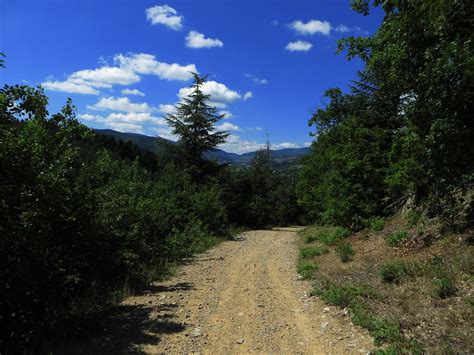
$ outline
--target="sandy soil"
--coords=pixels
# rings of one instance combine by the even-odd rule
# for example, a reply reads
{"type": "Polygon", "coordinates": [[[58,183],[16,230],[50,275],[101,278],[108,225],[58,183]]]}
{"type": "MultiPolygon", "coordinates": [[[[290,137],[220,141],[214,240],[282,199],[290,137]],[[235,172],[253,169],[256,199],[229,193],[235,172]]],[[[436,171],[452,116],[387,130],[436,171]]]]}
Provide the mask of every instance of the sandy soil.
{"type": "Polygon", "coordinates": [[[283,228],[278,230],[245,232],[233,241],[224,242],[180,268],[176,276],[167,281],[154,284],[143,294],[128,298],[109,321],[103,335],[74,347],[70,352],[86,354],[127,353],[196,353],[213,354],[246,353],[299,353],[303,354],[328,353],[366,353],[373,348],[372,339],[365,330],[354,326],[345,312],[333,307],[328,307],[319,299],[306,295],[311,288],[310,282],[299,280],[295,269],[297,254],[297,228],[283,228]]]}

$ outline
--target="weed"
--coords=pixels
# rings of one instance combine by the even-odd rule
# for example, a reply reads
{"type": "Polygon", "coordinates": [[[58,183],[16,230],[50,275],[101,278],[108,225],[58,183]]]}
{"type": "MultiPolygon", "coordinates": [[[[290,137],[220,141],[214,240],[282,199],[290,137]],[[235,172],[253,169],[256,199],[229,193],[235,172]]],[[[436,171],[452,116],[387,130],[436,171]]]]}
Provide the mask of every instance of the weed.
{"type": "Polygon", "coordinates": [[[341,240],[349,236],[350,235],[350,231],[344,228],[339,227],[334,230],[324,230],[319,233],[318,240],[323,243],[327,245],[335,245],[341,240]]]}
{"type": "Polygon", "coordinates": [[[409,210],[407,214],[405,218],[406,218],[407,226],[410,228],[415,226],[421,224],[423,225],[427,223],[427,220],[425,215],[421,212],[414,210],[409,210]]]}
{"type": "Polygon", "coordinates": [[[398,246],[402,240],[403,240],[408,237],[408,233],[404,231],[400,231],[393,233],[388,236],[387,241],[388,245],[392,247],[398,246]]]}
{"type": "Polygon", "coordinates": [[[375,295],[375,293],[371,287],[367,285],[345,285],[340,287],[331,285],[323,289],[314,288],[312,294],[320,296],[323,300],[330,304],[339,306],[343,308],[348,306],[355,302],[357,297],[365,298],[370,297],[375,295]]]}
{"type": "Polygon", "coordinates": [[[314,272],[318,270],[318,266],[313,263],[310,262],[305,260],[300,260],[298,263],[297,270],[298,274],[299,274],[305,279],[309,279],[313,276],[314,272]]]}
{"type": "Polygon", "coordinates": [[[346,262],[350,261],[355,253],[351,244],[349,243],[342,243],[344,244],[340,244],[337,248],[337,251],[339,255],[342,262],[346,262]]]}
{"type": "Polygon", "coordinates": [[[300,257],[306,259],[312,258],[313,257],[322,255],[328,253],[329,251],[326,247],[314,246],[310,247],[305,247],[300,250],[300,257]]]}
{"type": "Polygon", "coordinates": [[[379,217],[373,219],[372,220],[370,224],[370,229],[373,231],[379,231],[383,230],[385,226],[385,222],[383,218],[379,217]]]}
{"type": "Polygon", "coordinates": [[[391,283],[399,283],[402,277],[407,274],[407,264],[402,261],[392,261],[386,263],[382,265],[380,272],[382,278],[384,282],[391,283]]]}
{"type": "Polygon", "coordinates": [[[457,289],[456,287],[453,279],[448,277],[444,277],[442,278],[438,278],[433,280],[433,283],[435,287],[434,291],[436,296],[443,299],[447,298],[454,295],[456,293],[457,289]]]}
{"type": "Polygon", "coordinates": [[[469,297],[465,298],[465,300],[466,304],[472,308],[473,310],[474,308],[474,298],[472,297],[469,297]]]}

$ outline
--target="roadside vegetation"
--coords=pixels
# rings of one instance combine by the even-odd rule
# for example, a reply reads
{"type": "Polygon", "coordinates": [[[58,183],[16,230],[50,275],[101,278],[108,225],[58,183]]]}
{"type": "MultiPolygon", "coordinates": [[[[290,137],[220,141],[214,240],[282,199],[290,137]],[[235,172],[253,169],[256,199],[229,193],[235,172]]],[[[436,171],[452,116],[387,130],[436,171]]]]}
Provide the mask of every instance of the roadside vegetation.
{"type": "Polygon", "coordinates": [[[158,156],[135,145],[97,134],[77,121],[75,107],[70,99],[59,113],[51,114],[47,111],[48,99],[42,89],[25,86],[5,86],[0,91],[0,299],[0,353],[47,352],[57,340],[68,337],[73,333],[83,333],[89,323],[118,303],[125,297],[153,281],[168,276],[181,262],[233,235],[237,229],[293,224],[301,214],[295,202],[294,177],[291,173],[273,171],[263,150],[257,154],[249,168],[235,168],[221,165],[203,158],[203,154],[225,140],[227,133],[214,130],[214,125],[221,118],[213,107],[206,105],[209,98],[199,90],[205,79],[195,75],[192,98],[179,105],[177,116],[168,116],[169,123],[182,144],[163,147],[163,154],[158,156]],[[191,106],[193,114],[187,115],[191,106]]]}
{"type": "Polygon", "coordinates": [[[306,158],[297,183],[298,203],[305,208],[312,222],[316,224],[301,232],[301,254],[323,247],[329,248],[329,253],[313,254],[304,261],[319,266],[311,275],[314,285],[312,293],[330,304],[347,309],[354,323],[368,329],[374,338],[379,354],[474,353],[472,295],[474,288],[474,260],[472,232],[474,217],[474,130],[472,112],[474,73],[472,69],[473,42],[472,5],[467,1],[442,0],[438,1],[386,1],[352,0],[352,7],[358,12],[366,16],[378,6],[386,15],[378,31],[372,37],[347,37],[339,42],[338,52],[346,52],[349,60],[357,57],[365,63],[347,92],[334,87],[326,91],[327,104],[315,112],[309,121],[315,136],[311,154],[306,158]]]}

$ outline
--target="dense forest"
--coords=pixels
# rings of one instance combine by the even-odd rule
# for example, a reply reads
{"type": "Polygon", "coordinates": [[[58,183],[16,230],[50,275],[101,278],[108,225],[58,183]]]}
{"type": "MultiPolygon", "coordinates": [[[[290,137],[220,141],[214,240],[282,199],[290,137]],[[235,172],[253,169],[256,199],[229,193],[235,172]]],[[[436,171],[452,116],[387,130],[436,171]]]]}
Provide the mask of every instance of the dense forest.
{"type": "Polygon", "coordinates": [[[348,37],[339,42],[338,52],[346,52],[349,60],[358,56],[365,64],[348,92],[336,88],[327,89],[328,103],[313,114],[309,122],[314,129],[310,156],[304,158],[300,171],[272,169],[267,149],[262,149],[253,159],[249,167],[237,167],[205,159],[203,155],[225,141],[227,133],[214,130],[221,117],[200,89],[206,78],[195,74],[191,95],[178,106],[178,113],[166,117],[180,144],[163,146],[159,155],[93,131],[77,121],[74,103],[69,99],[59,113],[49,114],[48,99],[41,87],[35,88],[24,85],[4,86],[0,94],[0,353],[16,353],[23,349],[47,349],[49,341],[80,327],[81,319],[94,317],[149,282],[164,277],[182,260],[232,236],[234,229],[317,223],[359,230],[368,226],[378,217],[388,217],[402,205],[409,203],[431,218],[438,218],[448,229],[461,230],[472,225],[474,220],[473,190],[474,184],[474,126],[472,104],[474,97],[473,2],[453,0],[417,1],[401,0],[379,1],[353,0],[353,9],[368,16],[371,6],[382,7],[385,17],[377,33],[371,37],[348,37]]]}
{"type": "MultiPolygon", "coordinates": [[[[359,228],[369,225],[373,217],[388,215],[408,200],[426,210],[429,216],[442,218],[449,227],[460,227],[472,224],[474,216],[472,201],[474,178],[474,130],[473,111],[474,75],[472,3],[465,1],[374,1],[374,5],[383,7],[385,19],[374,37],[349,37],[339,41],[338,52],[346,51],[349,59],[358,57],[365,62],[365,68],[359,72],[359,80],[352,83],[350,92],[344,93],[337,88],[327,90],[328,105],[315,112],[309,122],[315,129],[315,139],[311,156],[306,161],[298,183],[298,200],[311,215],[311,219],[323,223],[359,228]]],[[[353,8],[364,15],[369,15],[369,1],[353,1],[353,8]]]]}
{"type": "Polygon", "coordinates": [[[35,349],[53,333],[76,320],[94,315],[116,303],[133,290],[167,274],[181,259],[208,248],[223,238],[230,237],[234,228],[254,228],[295,223],[300,216],[294,192],[295,174],[273,171],[264,150],[258,153],[248,169],[225,166],[203,159],[203,154],[225,138],[226,132],[213,132],[214,123],[221,119],[207,103],[209,98],[200,91],[203,78],[195,76],[194,95],[179,108],[184,112],[168,119],[182,123],[180,116],[189,119],[177,128],[184,140],[181,145],[164,147],[166,153],[158,156],[133,144],[97,134],[76,120],[74,104],[69,100],[60,112],[50,115],[47,110],[48,99],[42,89],[25,86],[5,86],[0,92],[1,127],[0,134],[1,193],[0,202],[1,266],[0,281],[2,292],[0,299],[2,312],[1,329],[2,348],[14,352],[25,347],[35,349]],[[196,140],[195,131],[201,134],[196,140]]]}

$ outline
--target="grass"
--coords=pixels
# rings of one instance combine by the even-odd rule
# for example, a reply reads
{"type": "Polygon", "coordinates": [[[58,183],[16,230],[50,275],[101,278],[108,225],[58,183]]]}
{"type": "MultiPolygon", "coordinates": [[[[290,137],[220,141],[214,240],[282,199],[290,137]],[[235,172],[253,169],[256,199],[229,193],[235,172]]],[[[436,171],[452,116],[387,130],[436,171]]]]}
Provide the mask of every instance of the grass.
{"type": "Polygon", "coordinates": [[[355,253],[351,244],[349,243],[342,243],[344,244],[340,244],[337,248],[337,252],[342,262],[347,262],[351,260],[355,253]]]}
{"type": "Polygon", "coordinates": [[[373,218],[369,226],[372,231],[377,231],[375,232],[381,231],[384,229],[385,225],[385,221],[384,219],[380,217],[373,218]]]}
{"type": "Polygon", "coordinates": [[[329,252],[328,248],[323,246],[312,246],[310,247],[303,247],[300,251],[300,257],[305,259],[314,258],[312,257],[323,255],[329,252]]]}
{"type": "Polygon", "coordinates": [[[389,246],[394,247],[398,246],[406,237],[407,239],[408,233],[405,231],[400,231],[390,234],[386,240],[389,246]]]}
{"type": "Polygon", "coordinates": [[[407,266],[405,262],[401,261],[391,261],[383,264],[381,269],[380,274],[384,282],[389,283],[399,283],[403,276],[407,275],[407,266]]]}
{"type": "Polygon", "coordinates": [[[311,294],[318,296],[325,301],[330,304],[338,306],[342,308],[348,307],[354,303],[351,302],[355,302],[357,298],[361,298],[376,297],[376,293],[370,286],[362,284],[350,284],[342,286],[329,285],[325,287],[321,288],[314,288],[311,294]]]}
{"type": "Polygon", "coordinates": [[[455,285],[455,283],[453,279],[448,277],[445,277],[441,278],[437,278],[433,280],[435,296],[436,296],[442,299],[445,299],[452,296],[456,294],[457,289],[455,285]]]}
{"type": "Polygon", "coordinates": [[[314,274],[314,272],[318,270],[318,266],[315,264],[309,261],[300,259],[298,262],[297,269],[298,274],[299,274],[305,279],[311,279],[314,274]]]}
{"type": "Polygon", "coordinates": [[[304,230],[302,233],[303,237],[305,243],[312,243],[318,241],[328,246],[335,245],[341,240],[349,236],[351,233],[348,229],[340,227],[318,227],[314,226],[304,230]]]}

